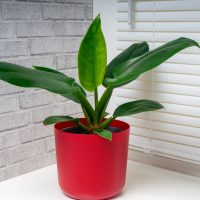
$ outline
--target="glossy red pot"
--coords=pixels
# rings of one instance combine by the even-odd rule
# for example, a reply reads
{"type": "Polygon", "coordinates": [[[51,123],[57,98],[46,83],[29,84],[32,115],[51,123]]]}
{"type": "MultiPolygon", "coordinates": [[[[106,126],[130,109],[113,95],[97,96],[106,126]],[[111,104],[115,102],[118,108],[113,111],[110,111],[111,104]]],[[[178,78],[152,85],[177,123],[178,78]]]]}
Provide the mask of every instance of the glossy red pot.
{"type": "MultiPolygon", "coordinates": [[[[123,131],[119,132],[113,133],[113,137],[111,142],[95,134],[78,134],[63,132],[62,129],[68,127],[75,126],[75,124],[71,122],[63,122],[55,124],[56,157],[57,155],[58,182],[61,188],[64,193],[69,196],[76,199],[88,200],[107,199],[120,193],[125,185],[127,161],[129,134],[130,126],[126,123],[115,119],[110,125],[121,129],[123,131]]],[[[81,118],[82,123],[86,121],[81,118]]]]}

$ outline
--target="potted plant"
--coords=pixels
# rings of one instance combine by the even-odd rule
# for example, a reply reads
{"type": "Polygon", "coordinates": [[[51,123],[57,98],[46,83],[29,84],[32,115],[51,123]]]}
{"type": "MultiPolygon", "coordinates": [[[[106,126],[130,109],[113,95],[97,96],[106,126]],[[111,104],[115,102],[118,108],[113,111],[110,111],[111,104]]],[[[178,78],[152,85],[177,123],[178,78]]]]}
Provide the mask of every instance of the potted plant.
{"type": "Polygon", "coordinates": [[[44,67],[35,66],[31,69],[14,64],[4,62],[0,62],[0,79],[16,86],[26,87],[41,88],[60,95],[69,99],[79,104],[82,109],[84,118],[73,118],[69,116],[50,116],[44,120],[44,125],[54,124],[55,134],[57,163],[59,184],[65,194],[74,198],[91,200],[100,199],[107,199],[120,193],[125,183],[129,133],[129,125],[115,118],[164,108],[161,104],[150,100],[141,100],[125,103],[116,108],[112,116],[106,118],[107,114],[106,109],[114,89],[129,83],[137,78],[143,73],[156,67],[178,52],[188,47],[195,46],[199,47],[198,43],[188,38],[179,38],[150,51],[148,44],[144,42],[133,44],[117,56],[107,65],[106,50],[106,46],[103,34],[101,28],[101,22],[99,14],[91,24],[85,36],[82,41],[78,54],[78,69],[80,84],[76,83],[74,79],[58,71],[44,67]],[[95,105],[93,106],[87,101],[85,89],[90,92],[94,92],[95,105]],[[98,95],[98,88],[102,83],[106,90],[99,99],[98,95]]]}

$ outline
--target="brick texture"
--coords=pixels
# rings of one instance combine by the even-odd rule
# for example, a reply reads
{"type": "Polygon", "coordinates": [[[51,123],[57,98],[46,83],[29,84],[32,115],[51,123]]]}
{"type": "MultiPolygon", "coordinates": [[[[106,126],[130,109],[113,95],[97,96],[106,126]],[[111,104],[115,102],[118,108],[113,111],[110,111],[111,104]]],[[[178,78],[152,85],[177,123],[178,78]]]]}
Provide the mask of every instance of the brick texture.
{"type": "Polygon", "coordinates": [[[5,149],[10,147],[15,146],[20,144],[20,132],[19,130],[16,130],[12,131],[5,131],[0,134],[0,150],[5,149]]]}
{"type": "MultiPolygon", "coordinates": [[[[79,46],[83,36],[92,20],[92,0],[2,0],[0,4],[0,61],[5,61],[32,68],[32,66],[46,66],[60,71],[78,80],[77,65],[77,55],[79,46]]],[[[47,117],[53,115],[62,115],[82,116],[80,106],[65,98],[41,89],[33,88],[29,89],[15,86],[0,81],[0,176],[0,181],[2,181],[55,163],[55,144],[54,139],[53,126],[43,126],[42,121],[47,117]]]]}
{"type": "Polygon", "coordinates": [[[47,36],[51,36],[52,34],[52,22],[47,22],[41,21],[43,22],[20,22],[16,24],[16,31],[17,37],[34,37],[39,36],[37,37],[47,36]]]}
{"type": "Polygon", "coordinates": [[[0,28],[1,26],[0,33],[0,38],[12,38],[14,35],[14,26],[12,22],[0,22],[0,28]]]}
{"type": "Polygon", "coordinates": [[[0,152],[0,167],[7,165],[6,164],[6,156],[5,152],[0,152]]]}
{"type": "Polygon", "coordinates": [[[51,165],[55,163],[55,152],[49,152],[51,153],[47,153],[28,160],[23,161],[22,163],[21,170],[22,170],[21,172],[22,174],[30,172],[39,168],[45,167],[46,166],[51,165]]]}
{"type": "Polygon", "coordinates": [[[31,54],[43,54],[58,53],[63,51],[64,49],[64,39],[56,38],[40,38],[38,39],[32,39],[30,43],[31,47],[31,54]]]}
{"type": "Polygon", "coordinates": [[[16,2],[4,2],[2,7],[2,11],[3,19],[23,20],[28,19],[40,19],[41,17],[42,12],[41,11],[41,5],[36,3],[17,2],[16,2]]]}
{"type": "Polygon", "coordinates": [[[30,50],[32,55],[41,54],[50,54],[54,53],[71,52],[77,52],[80,45],[81,39],[82,38],[69,38],[65,39],[61,38],[42,38],[38,39],[32,39],[30,42],[30,46],[31,46],[30,50]]]}
{"type": "Polygon", "coordinates": [[[92,20],[93,16],[93,7],[90,5],[89,4],[86,8],[86,16],[88,20],[92,20]]]}
{"type": "Polygon", "coordinates": [[[84,18],[84,6],[82,5],[64,4],[47,4],[43,6],[43,10],[44,18],[47,19],[70,19],[83,20],[84,18]]]}
{"type": "Polygon", "coordinates": [[[47,137],[53,135],[53,131],[52,127],[48,126],[49,127],[45,127],[41,124],[36,124],[38,125],[34,125],[31,127],[24,128],[24,129],[20,131],[21,137],[21,142],[24,143],[47,137]]]}
{"type": "Polygon", "coordinates": [[[41,122],[48,116],[59,114],[55,112],[55,105],[47,105],[49,106],[45,106],[38,108],[36,108],[32,110],[32,117],[33,123],[37,123],[41,122]]]}
{"type": "Polygon", "coordinates": [[[45,152],[45,144],[43,140],[39,140],[37,141],[36,141],[28,143],[15,147],[11,148],[12,149],[7,150],[6,155],[7,153],[6,157],[8,164],[12,164],[26,159],[34,157],[38,155],[40,155],[45,152]]]}
{"type": "Polygon", "coordinates": [[[53,26],[54,32],[55,35],[58,36],[83,36],[86,31],[88,27],[88,23],[84,22],[79,22],[73,21],[75,22],[67,21],[56,21],[53,26]]]}
{"type": "Polygon", "coordinates": [[[0,55],[2,57],[20,56],[25,56],[29,54],[28,43],[28,41],[22,40],[16,40],[12,41],[13,40],[9,41],[1,41],[2,46],[3,50],[2,48],[2,53],[0,55]]]}
{"type": "Polygon", "coordinates": [[[62,55],[56,56],[56,65],[57,69],[61,69],[60,70],[64,69],[73,68],[77,67],[77,54],[64,54],[66,55],[62,55]]]}
{"type": "Polygon", "coordinates": [[[25,93],[21,95],[20,95],[19,99],[20,103],[20,108],[28,108],[40,106],[49,104],[54,103],[54,94],[51,93],[47,91],[41,91],[37,92],[39,91],[31,92],[33,91],[29,91],[25,93]]]}
{"type": "Polygon", "coordinates": [[[3,113],[14,111],[16,111],[19,107],[19,100],[17,95],[15,96],[8,97],[2,98],[4,97],[0,98],[0,106],[1,104],[0,110],[0,114],[3,113]]]}
{"type": "Polygon", "coordinates": [[[54,137],[53,137],[46,138],[46,142],[45,140],[46,144],[45,142],[46,146],[46,150],[47,152],[51,152],[55,150],[55,142],[54,137]]]}
{"type": "Polygon", "coordinates": [[[54,65],[54,60],[52,55],[47,55],[49,56],[32,56],[27,58],[23,58],[18,60],[18,64],[19,64],[23,66],[29,67],[31,68],[33,66],[41,66],[46,67],[44,66],[51,68],[55,68],[54,65]]]}
{"type": "Polygon", "coordinates": [[[8,130],[10,129],[14,129],[28,125],[30,122],[30,117],[29,112],[24,112],[24,111],[19,113],[17,112],[1,115],[0,118],[0,122],[1,126],[0,127],[0,131],[8,130]]]}

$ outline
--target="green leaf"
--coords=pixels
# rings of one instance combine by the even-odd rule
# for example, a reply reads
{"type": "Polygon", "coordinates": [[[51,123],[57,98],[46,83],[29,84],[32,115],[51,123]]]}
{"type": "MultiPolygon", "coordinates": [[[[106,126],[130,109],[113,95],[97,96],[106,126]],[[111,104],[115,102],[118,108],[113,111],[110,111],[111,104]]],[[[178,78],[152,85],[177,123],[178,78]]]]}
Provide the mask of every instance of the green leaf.
{"type": "Polygon", "coordinates": [[[132,81],[137,78],[137,77],[143,73],[152,69],[158,66],[177,53],[182,50],[189,47],[194,46],[200,47],[196,41],[186,38],[180,38],[175,40],[174,40],[163,45],[153,50],[146,53],[138,58],[134,58],[124,62],[120,64],[112,70],[113,78],[106,78],[104,81],[105,85],[109,85],[113,87],[118,87],[126,84],[132,81]]]}
{"type": "Polygon", "coordinates": [[[48,72],[62,75],[66,77],[68,77],[66,75],[56,70],[50,68],[39,66],[33,66],[33,68],[37,70],[44,71],[48,72]]]}
{"type": "MultiPolygon", "coordinates": [[[[44,71],[57,74],[61,75],[67,78],[69,77],[63,73],[56,70],[45,67],[39,66],[33,66],[33,68],[35,68],[37,70],[44,71]]],[[[79,100],[76,95],[72,94],[74,95],[70,94],[64,94],[66,95],[61,95],[63,96],[70,99],[76,101],[74,102],[80,103],[79,100]]],[[[86,96],[86,92],[84,90],[80,85],[75,82],[74,85],[80,88],[80,93],[81,91],[83,95],[86,96]]]]}
{"type": "Polygon", "coordinates": [[[4,62],[0,62],[0,80],[2,80],[14,85],[22,87],[30,87],[46,89],[47,90],[54,93],[59,94],[72,100],[79,103],[79,98],[74,94],[81,91],[81,87],[77,84],[73,78],[50,72],[46,71],[37,70],[28,68],[18,65],[10,63],[4,62]]]}
{"type": "MultiPolygon", "coordinates": [[[[105,78],[113,78],[112,70],[120,64],[130,59],[135,58],[142,55],[147,52],[149,51],[149,47],[147,43],[148,42],[140,42],[142,43],[137,43],[133,44],[126,49],[112,60],[108,65],[106,69],[105,78]]],[[[104,86],[106,86],[105,84],[104,86]]]]}
{"type": "Polygon", "coordinates": [[[137,100],[139,101],[134,101],[126,103],[123,104],[118,107],[114,112],[113,116],[114,118],[119,117],[131,115],[136,114],[143,112],[152,111],[164,108],[160,103],[154,101],[148,100],[137,100]]]}
{"type": "Polygon", "coordinates": [[[96,129],[92,132],[102,137],[111,141],[112,139],[112,132],[108,130],[100,130],[96,129]]]}
{"type": "Polygon", "coordinates": [[[91,92],[93,92],[100,84],[101,86],[104,77],[107,61],[106,45],[104,37],[101,28],[101,22],[99,14],[94,20],[90,26],[85,36],[82,41],[78,54],[78,67],[79,79],[82,86],[87,90],[91,92]]]}
{"type": "Polygon", "coordinates": [[[69,116],[51,116],[47,118],[43,121],[44,126],[45,125],[48,125],[57,123],[58,122],[70,121],[73,122],[77,122],[81,121],[77,118],[73,118],[69,116]]]}

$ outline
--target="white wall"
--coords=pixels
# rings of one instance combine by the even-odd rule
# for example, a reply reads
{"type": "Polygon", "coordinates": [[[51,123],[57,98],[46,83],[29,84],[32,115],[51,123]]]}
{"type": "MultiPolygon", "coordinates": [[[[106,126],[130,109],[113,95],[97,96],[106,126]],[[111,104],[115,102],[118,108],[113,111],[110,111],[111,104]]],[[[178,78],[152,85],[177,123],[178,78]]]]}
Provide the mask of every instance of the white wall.
{"type": "MultiPolygon", "coordinates": [[[[8,0],[0,0],[0,60],[7,61],[29,67],[34,65],[51,67],[77,78],[77,61],[76,57],[80,42],[92,18],[92,0],[78,1],[69,0],[67,1],[45,1],[47,0],[32,1],[20,0],[22,1],[8,0]]],[[[4,82],[0,81],[0,181],[8,179],[54,163],[55,159],[53,128],[52,126],[44,127],[42,121],[47,117],[51,115],[69,115],[82,112],[79,105],[46,91],[42,90],[26,89],[12,86],[4,82]]]]}

